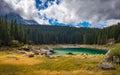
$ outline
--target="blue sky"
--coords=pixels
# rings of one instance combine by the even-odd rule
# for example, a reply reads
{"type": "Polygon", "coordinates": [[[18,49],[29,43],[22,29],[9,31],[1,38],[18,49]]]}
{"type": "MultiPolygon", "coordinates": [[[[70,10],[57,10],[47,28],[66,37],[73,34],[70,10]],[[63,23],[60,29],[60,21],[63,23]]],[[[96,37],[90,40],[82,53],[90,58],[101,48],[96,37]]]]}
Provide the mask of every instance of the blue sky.
{"type": "MultiPolygon", "coordinates": [[[[52,18],[47,18],[46,14],[43,15],[45,16],[40,17],[44,20],[48,20],[49,24],[53,25],[64,26],[71,26],[84,27],[90,27],[91,24],[89,22],[85,21],[81,22],[77,24],[71,23],[67,23],[67,24],[59,22],[57,19],[50,17],[52,18]]],[[[55,4],[59,5],[61,2],[61,0],[44,0],[44,2],[41,1],[43,0],[36,0],[36,6],[37,10],[40,10],[38,11],[43,10],[44,10],[55,4]]],[[[39,16],[42,16],[40,15],[42,14],[38,13],[39,16]]]]}
{"type": "Polygon", "coordinates": [[[58,6],[60,4],[61,0],[44,0],[44,2],[41,1],[43,0],[36,0],[36,7],[38,10],[42,10],[48,8],[50,6],[47,4],[54,5],[54,1],[58,6]]]}

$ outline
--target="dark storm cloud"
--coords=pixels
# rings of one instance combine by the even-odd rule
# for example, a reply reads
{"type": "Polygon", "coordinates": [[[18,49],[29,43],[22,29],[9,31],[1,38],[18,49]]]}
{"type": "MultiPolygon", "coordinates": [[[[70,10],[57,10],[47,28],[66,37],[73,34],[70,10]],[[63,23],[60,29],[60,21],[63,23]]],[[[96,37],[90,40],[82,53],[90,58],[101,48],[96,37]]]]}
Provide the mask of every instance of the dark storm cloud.
{"type": "Polygon", "coordinates": [[[101,13],[99,14],[104,14],[101,16],[106,16],[104,15],[108,16],[105,18],[110,19],[120,19],[120,0],[99,0],[102,2],[100,7],[104,8],[98,11],[99,12],[101,13]],[[102,5],[103,4],[105,5],[102,5]]]}
{"type": "Polygon", "coordinates": [[[72,5],[74,5],[70,7],[76,7],[76,9],[73,8],[74,11],[75,9],[76,13],[77,15],[78,13],[78,16],[84,19],[92,19],[93,18],[93,20],[99,21],[103,20],[114,19],[120,19],[120,0],[78,0],[80,1],[76,0],[72,0],[72,5]],[[97,18],[94,19],[95,16],[97,18]],[[76,4],[78,5],[75,5],[76,4]]]}

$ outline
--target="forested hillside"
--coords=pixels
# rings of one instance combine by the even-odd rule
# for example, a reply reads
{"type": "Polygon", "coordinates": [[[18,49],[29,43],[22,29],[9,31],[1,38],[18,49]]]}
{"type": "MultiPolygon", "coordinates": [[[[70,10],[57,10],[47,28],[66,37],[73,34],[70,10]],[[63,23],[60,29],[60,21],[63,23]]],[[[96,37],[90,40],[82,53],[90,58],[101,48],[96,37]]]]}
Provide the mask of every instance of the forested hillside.
{"type": "Polygon", "coordinates": [[[7,22],[7,16],[4,18],[0,19],[0,45],[6,45],[10,46],[13,41],[17,41],[21,43],[30,44],[106,44],[109,39],[113,39],[117,42],[120,42],[120,23],[116,24],[118,25],[113,25],[113,26],[102,29],[92,28],[79,28],[63,26],[57,26],[41,25],[26,25],[18,24],[17,25],[16,20],[12,20],[11,22],[7,22]]]}

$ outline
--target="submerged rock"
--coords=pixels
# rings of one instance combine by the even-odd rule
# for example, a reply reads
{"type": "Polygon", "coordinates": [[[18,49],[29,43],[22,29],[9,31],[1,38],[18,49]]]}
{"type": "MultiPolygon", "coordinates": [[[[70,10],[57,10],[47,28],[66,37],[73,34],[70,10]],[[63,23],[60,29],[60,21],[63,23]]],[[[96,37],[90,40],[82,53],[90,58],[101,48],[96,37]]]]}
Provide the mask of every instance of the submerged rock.
{"type": "Polygon", "coordinates": [[[69,53],[65,53],[68,55],[75,55],[71,52],[67,52],[69,53]]]}

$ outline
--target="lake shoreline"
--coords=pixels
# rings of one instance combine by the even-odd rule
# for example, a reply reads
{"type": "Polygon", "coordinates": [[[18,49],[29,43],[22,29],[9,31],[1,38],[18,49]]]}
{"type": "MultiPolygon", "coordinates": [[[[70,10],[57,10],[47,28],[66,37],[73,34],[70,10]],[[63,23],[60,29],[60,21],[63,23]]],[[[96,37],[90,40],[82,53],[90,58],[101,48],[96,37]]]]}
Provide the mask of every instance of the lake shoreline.
{"type": "Polygon", "coordinates": [[[110,48],[104,45],[93,45],[79,44],[57,44],[55,45],[52,44],[48,45],[27,45],[30,46],[35,47],[39,47],[43,49],[47,49],[60,48],[91,48],[96,49],[107,50],[107,52],[110,48]]]}

